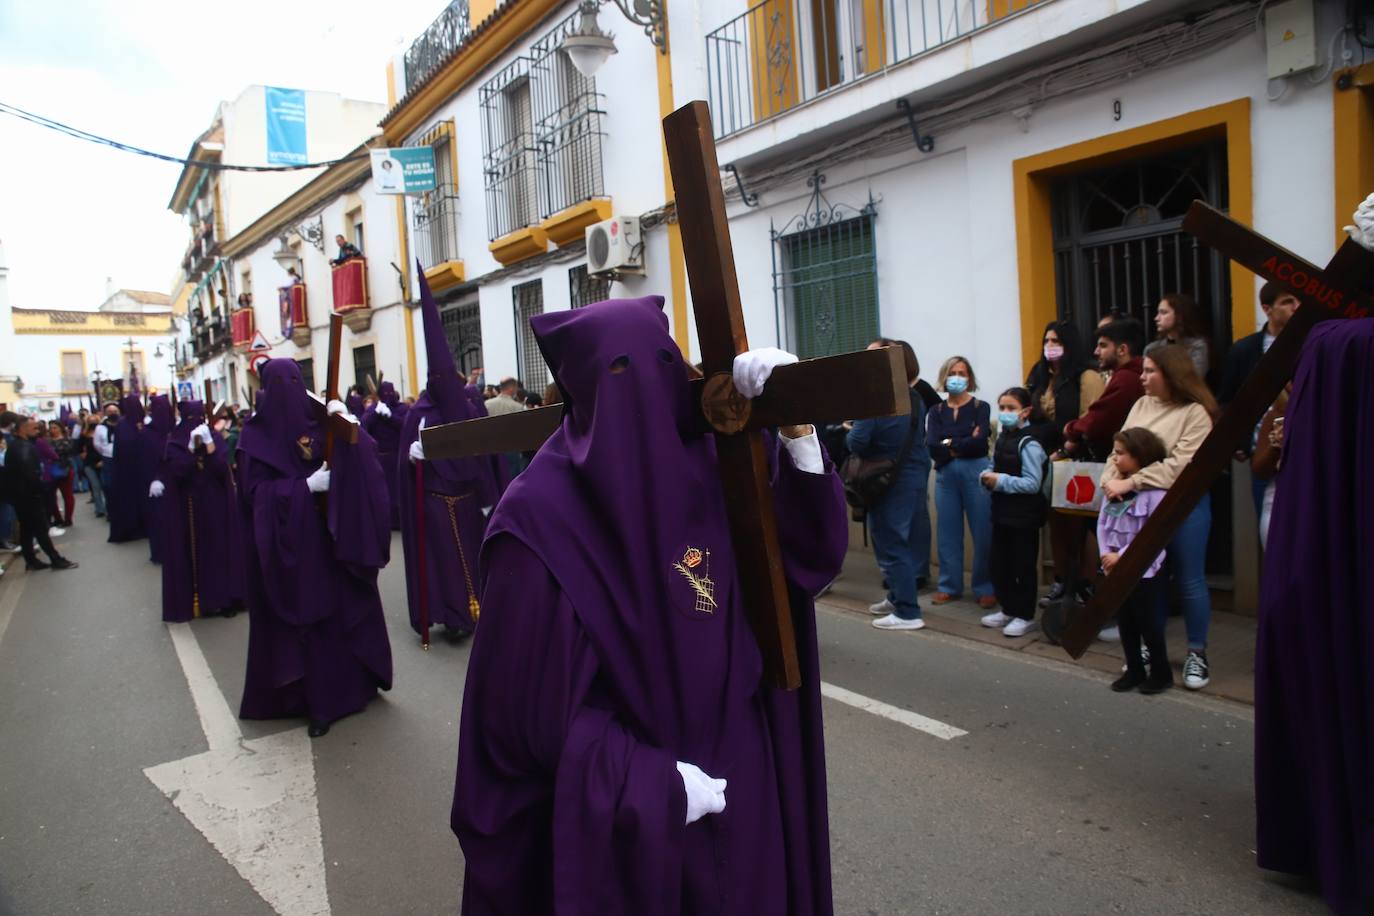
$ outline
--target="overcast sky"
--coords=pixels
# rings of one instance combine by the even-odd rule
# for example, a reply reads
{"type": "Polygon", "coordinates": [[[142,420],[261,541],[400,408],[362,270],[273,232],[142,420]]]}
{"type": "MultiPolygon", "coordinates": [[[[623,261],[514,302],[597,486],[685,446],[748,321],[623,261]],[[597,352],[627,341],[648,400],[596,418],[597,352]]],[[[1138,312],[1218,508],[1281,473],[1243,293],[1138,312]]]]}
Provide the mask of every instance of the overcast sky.
{"type": "MultiPolygon", "coordinates": [[[[447,0],[333,0],[329,3],[291,0],[0,0],[0,101],[113,139],[181,157],[209,123],[219,101],[234,98],[249,84],[335,91],[352,98],[386,102],[385,67],[392,54],[415,38],[443,9],[447,0]]],[[[15,307],[95,308],[103,300],[107,276],[116,287],[169,291],[189,234],[183,219],[165,209],[181,166],[82,142],[0,113],[0,231],[10,270],[10,302],[15,307]]]]}

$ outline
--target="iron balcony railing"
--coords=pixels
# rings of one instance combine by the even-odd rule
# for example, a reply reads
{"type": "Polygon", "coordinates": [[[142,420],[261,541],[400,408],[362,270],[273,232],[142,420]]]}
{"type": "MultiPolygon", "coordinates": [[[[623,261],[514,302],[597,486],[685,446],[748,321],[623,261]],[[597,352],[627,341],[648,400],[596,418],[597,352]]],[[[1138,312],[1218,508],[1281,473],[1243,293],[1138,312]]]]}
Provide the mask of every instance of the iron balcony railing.
{"type": "Polygon", "coordinates": [[[456,186],[450,182],[437,183],[436,189],[417,198],[414,209],[413,222],[416,237],[417,249],[426,264],[432,266],[459,259],[458,237],[459,200],[456,186]]]}
{"type": "Polygon", "coordinates": [[[468,0],[453,0],[427,29],[412,44],[404,57],[406,93],[410,92],[444,64],[464,41],[470,32],[468,0]]]}
{"type": "Polygon", "coordinates": [[[706,45],[710,103],[716,138],[724,137],[781,114],[802,103],[976,31],[1041,0],[770,0],[765,0],[706,35],[706,45]]]}

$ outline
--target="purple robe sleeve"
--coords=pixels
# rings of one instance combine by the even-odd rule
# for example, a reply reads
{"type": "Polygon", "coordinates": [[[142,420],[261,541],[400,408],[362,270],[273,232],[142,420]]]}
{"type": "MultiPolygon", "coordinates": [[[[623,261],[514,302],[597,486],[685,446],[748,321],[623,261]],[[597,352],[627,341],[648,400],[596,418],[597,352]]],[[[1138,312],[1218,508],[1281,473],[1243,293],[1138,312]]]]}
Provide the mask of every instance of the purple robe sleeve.
{"type": "Polygon", "coordinates": [[[482,617],[474,642],[465,690],[455,794],[451,822],[467,861],[463,907],[465,914],[590,913],[678,913],[687,803],[673,755],[637,741],[596,698],[597,657],[569,602],[547,569],[527,547],[512,538],[499,537],[486,547],[482,617]]]}
{"type": "Polygon", "coordinates": [[[378,569],[388,564],[390,543],[390,506],[388,489],[374,440],[365,431],[360,431],[357,442],[351,445],[341,441],[335,441],[332,457],[328,512],[329,531],[334,541],[334,556],[342,562],[367,569],[378,569]]]}
{"type": "Polygon", "coordinates": [[[248,506],[251,523],[251,544],[264,580],[273,584],[274,610],[284,621],[293,626],[309,626],[328,618],[332,612],[331,603],[318,600],[319,570],[328,569],[328,558],[321,550],[322,538],[302,536],[301,525],[318,524],[318,506],[303,477],[283,477],[264,464],[240,453],[239,464],[243,498],[248,506]]]}
{"type": "Polygon", "coordinates": [[[779,537],[784,556],[784,565],[789,581],[809,595],[815,595],[839,574],[848,547],[848,525],[842,484],[823,448],[824,474],[807,473],[796,468],[786,449],[779,444],[772,478],[779,537]]]}

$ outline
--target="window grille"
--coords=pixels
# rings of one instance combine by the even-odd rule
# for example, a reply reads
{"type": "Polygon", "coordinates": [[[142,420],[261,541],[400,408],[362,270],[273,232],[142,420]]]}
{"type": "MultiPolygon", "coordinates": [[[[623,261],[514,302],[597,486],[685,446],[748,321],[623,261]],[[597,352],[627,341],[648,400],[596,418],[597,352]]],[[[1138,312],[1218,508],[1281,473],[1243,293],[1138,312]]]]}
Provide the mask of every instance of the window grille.
{"type": "Polygon", "coordinates": [[[542,394],[549,381],[549,373],[530,324],[530,319],[543,313],[542,280],[534,280],[513,286],[513,298],[517,338],[517,368],[521,382],[527,391],[542,394]]]}
{"type": "Polygon", "coordinates": [[[489,239],[496,239],[538,222],[540,213],[538,147],[534,128],[528,57],[514,60],[478,89],[483,133],[483,168],[487,207],[489,239]]]}
{"type": "Polygon", "coordinates": [[[582,76],[559,49],[565,36],[578,23],[580,14],[576,13],[560,23],[531,48],[530,78],[534,107],[534,128],[539,142],[540,174],[542,185],[542,216],[549,216],[583,201],[604,195],[602,164],[602,110],[594,79],[582,76]]]}
{"type": "MultiPolygon", "coordinates": [[[[436,188],[414,198],[412,220],[415,233],[417,254],[426,268],[459,258],[458,237],[459,205],[457,176],[453,173],[451,144],[453,140],[453,121],[444,121],[421,132],[409,146],[432,146],[434,155],[436,188]]],[[[358,226],[359,240],[358,245],[361,250],[361,222],[358,226]]]]}
{"type": "Polygon", "coordinates": [[[575,309],[610,299],[610,280],[605,278],[589,276],[587,264],[582,264],[569,270],[570,297],[571,307],[575,309]]]}

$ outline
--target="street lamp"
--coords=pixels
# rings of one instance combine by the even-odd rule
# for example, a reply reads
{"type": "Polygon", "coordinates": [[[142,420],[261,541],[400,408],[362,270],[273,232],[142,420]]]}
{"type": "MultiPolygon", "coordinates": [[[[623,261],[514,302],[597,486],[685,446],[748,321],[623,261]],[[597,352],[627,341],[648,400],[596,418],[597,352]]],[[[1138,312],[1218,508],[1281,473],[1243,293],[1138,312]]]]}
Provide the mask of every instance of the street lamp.
{"type": "Polygon", "coordinates": [[[289,246],[285,235],[281,235],[279,247],[272,255],[273,259],[286,271],[290,273],[296,268],[294,272],[299,273],[297,266],[300,260],[296,254],[289,246]]]}
{"type": "MultiPolygon", "coordinates": [[[[583,0],[579,8],[581,16],[578,26],[565,36],[560,46],[580,74],[590,79],[617,49],[612,34],[601,29],[597,21],[598,11],[603,0],[583,0]]],[[[618,9],[632,22],[643,27],[646,34],[661,53],[667,54],[661,0],[612,0],[618,9]]]]}

